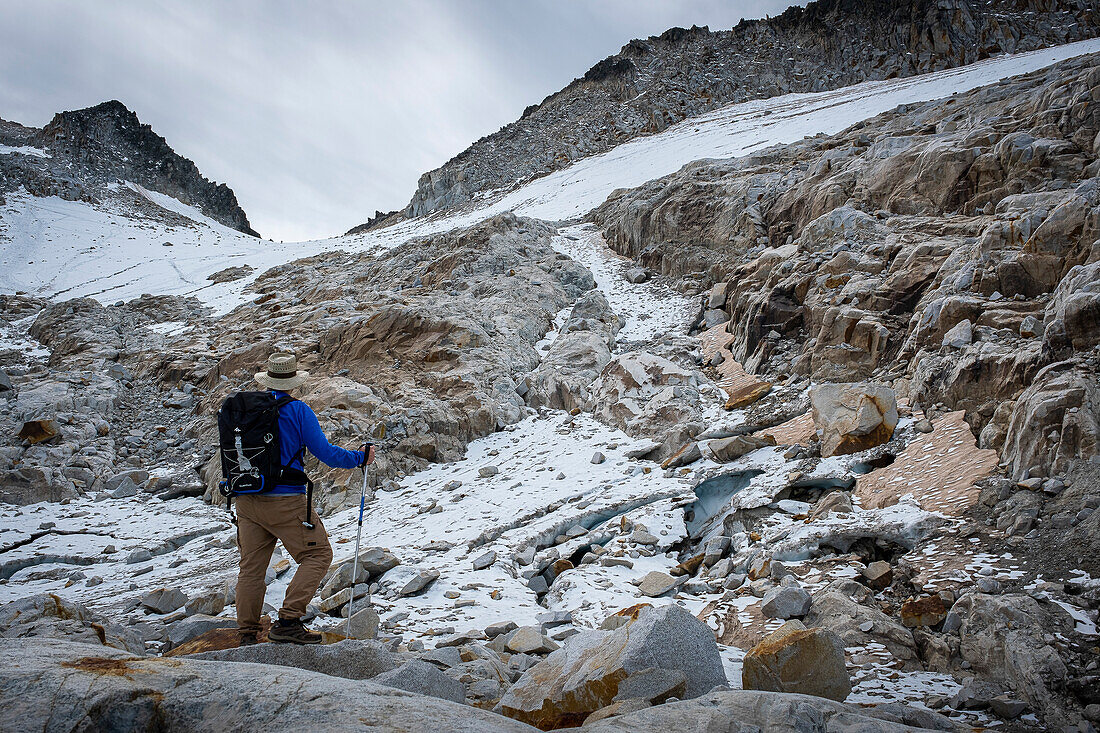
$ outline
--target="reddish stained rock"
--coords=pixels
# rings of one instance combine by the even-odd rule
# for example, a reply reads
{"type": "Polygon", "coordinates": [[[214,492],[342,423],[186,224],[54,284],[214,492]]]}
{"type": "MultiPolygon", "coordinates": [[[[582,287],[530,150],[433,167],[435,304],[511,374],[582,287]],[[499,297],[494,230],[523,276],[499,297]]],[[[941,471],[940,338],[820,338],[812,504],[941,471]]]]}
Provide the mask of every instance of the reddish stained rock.
{"type": "Polygon", "coordinates": [[[725,410],[732,410],[744,408],[756,402],[760,399],[769,394],[774,386],[768,382],[761,381],[759,382],[744,384],[730,390],[728,399],[724,405],[725,410]]]}
{"type": "Polygon", "coordinates": [[[843,641],[834,633],[824,628],[806,628],[800,621],[788,621],[750,650],[743,659],[742,684],[745,689],[806,694],[842,701],[851,693],[851,682],[845,664],[843,641]]]}
{"type": "Polygon", "coordinates": [[[931,595],[924,598],[906,601],[902,606],[900,613],[902,623],[907,627],[935,626],[944,620],[947,614],[947,610],[940,595],[931,595]]]}

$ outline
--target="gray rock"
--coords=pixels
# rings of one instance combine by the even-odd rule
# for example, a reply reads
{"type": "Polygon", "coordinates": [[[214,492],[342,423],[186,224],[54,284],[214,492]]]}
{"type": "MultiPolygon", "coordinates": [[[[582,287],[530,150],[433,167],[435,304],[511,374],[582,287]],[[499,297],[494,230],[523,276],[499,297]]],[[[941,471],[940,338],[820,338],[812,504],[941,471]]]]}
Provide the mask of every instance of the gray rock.
{"type": "Polygon", "coordinates": [[[481,570],[489,567],[497,560],[497,553],[492,550],[484,553],[473,560],[473,570],[481,570]]]}
{"type": "Polygon", "coordinates": [[[347,637],[354,639],[373,639],[377,637],[380,620],[376,611],[368,606],[354,612],[353,616],[346,622],[340,625],[340,628],[347,637]]]}
{"type": "Polygon", "coordinates": [[[439,571],[434,569],[421,569],[412,576],[398,591],[398,596],[407,596],[415,594],[423,590],[440,577],[439,571]]]}
{"type": "Polygon", "coordinates": [[[143,640],[131,630],[118,625],[78,603],[67,600],[55,594],[38,594],[0,605],[0,637],[10,639],[31,637],[36,638],[54,638],[115,648],[142,655],[145,650],[143,640]]]}
{"type": "Polygon", "coordinates": [[[989,703],[990,709],[998,716],[1005,719],[1016,719],[1026,711],[1029,707],[1027,703],[1023,701],[1013,699],[1005,695],[1001,695],[990,698],[989,703]]]}
{"type": "Polygon", "coordinates": [[[590,463],[595,464],[603,464],[606,460],[606,456],[601,452],[597,451],[592,455],[590,463]]]}
{"type": "Polygon", "coordinates": [[[213,591],[200,596],[188,599],[185,606],[185,610],[188,615],[197,615],[215,616],[221,613],[226,604],[225,591],[213,591]]]}
{"type": "Polygon", "coordinates": [[[372,640],[345,640],[334,644],[304,645],[265,643],[231,649],[197,653],[186,658],[193,659],[254,663],[284,667],[293,667],[348,679],[367,679],[396,668],[397,661],[393,654],[380,642],[372,640]]]}
{"type": "MultiPolygon", "coordinates": [[[[368,583],[371,579],[376,580],[390,570],[400,564],[399,560],[385,548],[371,547],[360,551],[358,576],[355,580],[355,585],[368,583]]],[[[354,569],[354,557],[338,564],[328,575],[322,586],[321,597],[326,598],[352,585],[352,573],[354,569]]]]}
{"type": "Polygon", "coordinates": [[[458,667],[462,662],[462,655],[460,649],[453,647],[438,647],[433,649],[427,650],[419,654],[421,660],[435,664],[442,668],[451,668],[458,667]]]}
{"type": "Polygon", "coordinates": [[[964,319],[947,331],[942,340],[942,345],[957,349],[962,348],[972,343],[973,339],[973,334],[972,325],[969,319],[964,319]]]}
{"type": "Polygon", "coordinates": [[[161,587],[148,592],[141,597],[141,605],[153,613],[162,614],[169,613],[185,605],[188,600],[187,595],[178,589],[161,587]]]}
{"type": "Polygon", "coordinates": [[[214,629],[231,628],[237,628],[236,618],[218,617],[202,614],[194,614],[168,625],[168,639],[172,648],[214,629]]]}
{"type": "Polygon", "coordinates": [[[761,612],[765,617],[782,619],[801,618],[809,612],[812,601],[810,594],[801,588],[779,586],[773,589],[764,596],[761,606],[761,612]]]}
{"type": "Polygon", "coordinates": [[[646,700],[651,706],[663,703],[671,697],[683,698],[686,693],[687,678],[683,670],[673,669],[649,668],[632,674],[619,683],[618,690],[614,700],[641,699],[646,700]]]}
{"type": "Polygon", "coordinates": [[[1042,332],[1043,328],[1042,322],[1035,317],[1029,315],[1023,319],[1020,326],[1019,333],[1022,338],[1033,338],[1037,336],[1042,332]]]}
{"type": "Polygon", "coordinates": [[[625,733],[639,731],[719,731],[725,733],[755,733],[762,730],[771,733],[804,733],[808,731],[826,731],[838,733],[898,733],[902,731],[957,730],[951,720],[943,716],[906,705],[880,705],[868,708],[840,703],[825,698],[794,694],[746,690],[727,690],[711,692],[695,699],[673,702],[620,715],[583,726],[586,733],[625,733]]]}
{"type": "Polygon", "coordinates": [[[775,440],[770,436],[755,437],[750,435],[739,435],[726,438],[713,439],[707,443],[707,449],[717,462],[724,463],[732,461],[758,449],[775,445],[775,440]]]}
{"type": "Polygon", "coordinates": [[[0,369],[0,393],[8,392],[14,389],[10,378],[6,371],[0,369]]]}
{"type": "Polygon", "coordinates": [[[502,697],[496,709],[511,717],[547,729],[578,719],[612,703],[620,680],[633,674],[653,668],[682,671],[686,678],[686,696],[696,696],[727,682],[713,632],[693,615],[675,604],[658,608],[643,608],[635,619],[612,632],[587,631],[570,637],[561,648],[527,671],[502,697]]]}
{"type": "Polygon", "coordinates": [[[124,563],[131,564],[135,564],[151,560],[153,556],[150,550],[143,548],[139,548],[130,552],[125,559],[124,563]]]}
{"type": "Polygon", "coordinates": [[[649,278],[649,272],[644,268],[630,268],[625,272],[624,277],[630,284],[638,284],[646,282],[649,278]]]}
{"type": "Polygon", "coordinates": [[[862,646],[868,642],[867,634],[876,642],[883,645],[897,661],[902,663],[905,669],[922,669],[916,642],[911,631],[901,624],[897,617],[884,614],[880,609],[861,604],[857,600],[871,597],[867,588],[855,582],[837,581],[814,595],[810,611],[802,620],[808,627],[823,627],[838,635],[846,646],[862,646]],[[859,594],[855,600],[844,592],[844,585],[850,585],[853,592],[859,594]]]}
{"type": "Polygon", "coordinates": [[[642,594],[649,597],[658,597],[663,595],[679,585],[682,580],[660,571],[652,571],[643,578],[638,587],[642,594]]]}
{"type": "Polygon", "coordinates": [[[550,628],[567,624],[572,623],[573,619],[573,615],[571,611],[550,611],[536,615],[536,620],[544,630],[550,628]]]}
{"type": "Polygon", "coordinates": [[[484,630],[485,635],[489,638],[493,638],[518,628],[518,625],[513,621],[507,621],[503,622],[498,622],[487,626],[484,630]]]}
{"type": "Polygon", "coordinates": [[[497,475],[499,472],[499,468],[496,466],[487,466],[479,468],[479,476],[483,478],[488,478],[497,475]]]}
{"type": "MultiPolygon", "coordinates": [[[[482,733],[530,731],[526,726],[479,709],[376,684],[366,679],[340,679],[304,669],[286,668],[272,675],[270,666],[176,657],[169,665],[158,659],[135,659],[131,654],[88,645],[52,640],[6,640],[0,643],[0,652],[7,661],[0,669],[0,694],[6,702],[0,709],[0,730],[50,729],[67,730],[241,730],[293,731],[319,729],[338,731],[363,730],[364,721],[377,721],[377,729],[391,731],[454,731],[458,733],[482,733]]],[[[245,648],[255,654],[270,648],[304,655],[329,653],[342,644],[369,644],[373,642],[342,642],[338,645],[307,647],[266,644],[245,648]]],[[[344,653],[331,670],[337,674],[355,665],[357,655],[344,653]]]]}
{"type": "Polygon", "coordinates": [[[523,626],[510,633],[505,644],[506,649],[514,653],[533,654],[547,654],[558,649],[558,645],[543,635],[541,628],[532,626],[523,626]]]}
{"type": "Polygon", "coordinates": [[[409,661],[397,668],[380,674],[372,679],[376,683],[418,694],[448,700],[457,703],[464,703],[466,695],[464,684],[451,678],[431,664],[415,659],[409,661]]]}
{"type": "Polygon", "coordinates": [[[528,587],[535,593],[539,595],[544,594],[549,591],[549,586],[544,576],[542,575],[534,575],[528,582],[528,587]]]}
{"type": "Polygon", "coordinates": [[[109,491],[109,495],[113,498],[127,498],[135,496],[139,493],[139,488],[130,477],[124,475],[122,479],[114,489],[109,491]]]}

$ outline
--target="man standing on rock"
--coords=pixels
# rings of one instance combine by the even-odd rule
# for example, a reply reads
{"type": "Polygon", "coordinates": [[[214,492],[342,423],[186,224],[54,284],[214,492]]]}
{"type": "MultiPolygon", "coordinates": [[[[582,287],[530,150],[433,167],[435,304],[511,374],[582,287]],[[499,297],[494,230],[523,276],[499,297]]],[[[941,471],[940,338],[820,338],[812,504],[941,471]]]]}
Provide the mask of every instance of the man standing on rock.
{"type": "MultiPolygon", "coordinates": [[[[306,628],[301,619],[330,565],[333,554],[325,528],[317,516],[310,518],[306,484],[281,483],[268,491],[236,495],[238,542],[241,555],[236,595],[237,620],[243,646],[256,643],[266,586],[265,577],[276,541],[280,541],[299,566],[286,591],[282,607],[268,634],[269,641],[316,645],[322,636],[306,628]]],[[[331,445],[322,431],[315,413],[308,405],[289,396],[290,391],[302,385],[310,374],[297,368],[295,355],[276,353],[268,359],[265,370],[255,375],[255,379],[278,399],[278,433],[282,466],[304,478],[302,459],[305,449],[329,467],[350,469],[370,464],[374,459],[374,447],[353,451],[331,445]]]]}

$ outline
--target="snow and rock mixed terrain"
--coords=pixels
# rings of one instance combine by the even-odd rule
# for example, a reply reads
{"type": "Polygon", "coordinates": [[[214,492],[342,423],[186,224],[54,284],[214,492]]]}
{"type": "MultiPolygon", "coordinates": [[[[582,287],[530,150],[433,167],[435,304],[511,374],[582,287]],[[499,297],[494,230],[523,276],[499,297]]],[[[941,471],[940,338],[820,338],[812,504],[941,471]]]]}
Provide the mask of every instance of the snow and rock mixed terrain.
{"type": "MultiPolygon", "coordinates": [[[[453,210],[333,240],[279,245],[249,237],[164,194],[133,183],[105,183],[90,201],[5,191],[0,226],[0,635],[16,666],[0,675],[5,720],[85,712],[94,725],[171,718],[215,727],[226,720],[190,701],[224,694],[219,710],[250,709],[258,726],[284,710],[339,728],[358,721],[420,730],[446,714],[456,730],[523,730],[580,725],[596,730],[661,730],[712,725],[843,730],[951,729],[953,725],[1087,730],[1100,715],[1097,616],[1100,599],[1100,387],[1100,250],[1100,41],[1087,41],[921,76],[728,106],[453,210]],[[384,435],[370,476],[361,577],[351,578],[360,475],[309,464],[336,561],[311,609],[313,626],[346,640],[311,650],[269,644],[234,649],[235,530],[216,493],[213,413],[273,349],[293,350],[314,378],[302,391],[334,443],[384,435]],[[215,682],[251,672],[241,662],[285,665],[261,702],[215,682]],[[100,697],[68,698],[80,675],[95,675],[100,697]],[[345,618],[350,595],[368,598],[352,623],[345,618]],[[391,687],[467,704],[423,703],[391,687]],[[308,683],[319,693],[302,703],[293,690],[308,683]]],[[[268,603],[276,605],[296,566],[280,552],[269,568],[268,603]]],[[[0,156],[46,158],[48,150],[7,144],[0,156]]]]}

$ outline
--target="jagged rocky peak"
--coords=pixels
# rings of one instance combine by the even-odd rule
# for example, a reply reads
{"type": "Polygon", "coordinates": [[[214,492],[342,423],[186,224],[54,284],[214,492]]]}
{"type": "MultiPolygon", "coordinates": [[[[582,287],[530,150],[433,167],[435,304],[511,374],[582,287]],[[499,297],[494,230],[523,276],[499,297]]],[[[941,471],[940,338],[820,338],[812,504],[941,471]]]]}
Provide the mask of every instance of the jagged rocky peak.
{"type": "Polygon", "coordinates": [[[1094,3],[1087,0],[922,0],[902,4],[891,0],[819,0],[803,7],[792,7],[777,17],[742,22],[733,29],[713,31],[706,27],[672,28],[657,36],[629,41],[618,53],[597,63],[582,77],[523,112],[520,119],[483,138],[439,168],[424,174],[404,214],[413,217],[464,204],[481,192],[505,188],[571,165],[573,161],[608,150],[639,135],[656,133],[677,122],[731,103],[789,93],[824,91],[863,81],[907,76],[968,64],[999,53],[1025,51],[1092,37],[1100,33],[1100,19],[1094,3]]]}
{"type": "Polygon", "coordinates": [[[93,199],[97,189],[107,183],[130,181],[200,209],[204,214],[229,227],[257,237],[233,192],[228,186],[210,181],[202,176],[194,162],[177,154],[166,141],[121,102],[112,100],[88,108],[57,113],[47,125],[37,130],[12,123],[4,123],[3,136],[48,151],[51,159],[20,160],[23,170],[11,177],[35,194],[44,195],[69,193],[70,198],[93,199]],[[44,178],[49,179],[49,185],[40,185],[44,178]],[[26,170],[31,165],[37,167],[34,172],[26,170]]]}

